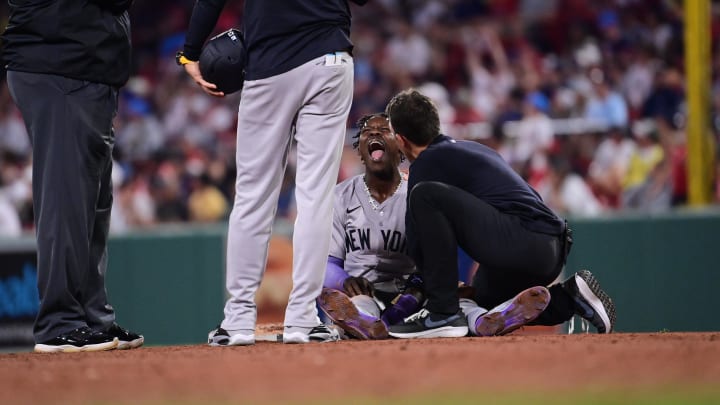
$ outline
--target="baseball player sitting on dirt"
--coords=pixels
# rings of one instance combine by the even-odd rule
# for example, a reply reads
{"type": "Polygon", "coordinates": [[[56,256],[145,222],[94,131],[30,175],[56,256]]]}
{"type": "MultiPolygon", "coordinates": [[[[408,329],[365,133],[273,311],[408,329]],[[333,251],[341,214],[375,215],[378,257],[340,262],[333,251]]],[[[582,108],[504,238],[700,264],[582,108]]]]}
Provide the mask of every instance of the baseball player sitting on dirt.
{"type": "MultiPolygon", "coordinates": [[[[387,326],[396,324],[420,309],[424,301],[423,284],[406,249],[405,222],[407,183],[398,169],[402,157],[386,114],[373,114],[362,117],[358,122],[357,142],[353,146],[357,149],[365,168],[365,173],[351,178],[337,185],[332,240],[323,291],[317,301],[323,312],[348,335],[360,339],[382,339],[388,337],[387,326]]],[[[535,287],[523,291],[507,302],[488,312],[471,300],[474,291],[469,287],[461,287],[459,291],[461,305],[470,322],[477,326],[469,331],[472,335],[485,336],[506,334],[522,326],[539,315],[547,305],[550,296],[543,287],[535,287]]]]}
{"type": "Polygon", "coordinates": [[[406,253],[406,241],[404,231],[405,202],[407,193],[407,184],[398,168],[402,158],[385,114],[375,114],[362,117],[357,124],[359,131],[353,146],[357,149],[366,172],[346,180],[337,185],[333,223],[332,237],[323,291],[318,299],[319,306],[331,319],[349,335],[361,339],[381,339],[388,337],[386,325],[396,323],[418,310],[423,299],[418,279],[409,276],[415,271],[414,263],[406,253]]]}

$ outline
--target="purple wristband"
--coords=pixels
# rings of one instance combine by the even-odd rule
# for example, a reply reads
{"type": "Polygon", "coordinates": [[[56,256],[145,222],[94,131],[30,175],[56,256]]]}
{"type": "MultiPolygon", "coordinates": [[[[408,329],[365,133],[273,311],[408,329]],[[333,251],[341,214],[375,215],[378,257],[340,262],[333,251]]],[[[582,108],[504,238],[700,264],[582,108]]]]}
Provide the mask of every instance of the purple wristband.
{"type": "Polygon", "coordinates": [[[326,288],[330,288],[338,290],[343,291],[343,284],[345,280],[350,276],[343,268],[344,262],[343,260],[333,256],[328,256],[328,260],[326,268],[326,273],[323,285],[326,288]]]}

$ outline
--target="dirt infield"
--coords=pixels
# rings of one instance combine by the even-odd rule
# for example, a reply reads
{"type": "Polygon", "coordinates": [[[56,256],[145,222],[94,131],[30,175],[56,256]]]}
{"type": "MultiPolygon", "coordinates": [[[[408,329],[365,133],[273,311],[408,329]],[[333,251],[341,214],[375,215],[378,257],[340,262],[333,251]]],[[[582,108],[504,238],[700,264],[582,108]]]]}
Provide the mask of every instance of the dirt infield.
{"type": "Polygon", "coordinates": [[[175,403],[311,403],[364,398],[396,398],[458,392],[468,395],[491,392],[546,392],[555,395],[578,390],[651,390],[672,387],[689,392],[697,387],[720,391],[720,364],[720,333],[682,333],[626,334],[608,335],[527,335],[486,338],[367,341],[348,341],[321,344],[289,345],[262,342],[250,347],[212,348],[203,345],[141,348],[137,350],[79,354],[47,354],[17,353],[0,355],[0,404],[175,403]]]}

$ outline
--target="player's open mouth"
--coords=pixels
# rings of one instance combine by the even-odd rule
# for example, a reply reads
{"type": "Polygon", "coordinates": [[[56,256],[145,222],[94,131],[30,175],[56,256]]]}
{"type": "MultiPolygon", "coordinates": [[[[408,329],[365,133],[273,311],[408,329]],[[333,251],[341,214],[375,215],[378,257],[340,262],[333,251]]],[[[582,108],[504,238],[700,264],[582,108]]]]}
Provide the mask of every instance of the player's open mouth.
{"type": "Polygon", "coordinates": [[[385,144],[381,140],[375,139],[368,142],[368,152],[372,161],[377,162],[381,161],[385,153],[385,144]]]}

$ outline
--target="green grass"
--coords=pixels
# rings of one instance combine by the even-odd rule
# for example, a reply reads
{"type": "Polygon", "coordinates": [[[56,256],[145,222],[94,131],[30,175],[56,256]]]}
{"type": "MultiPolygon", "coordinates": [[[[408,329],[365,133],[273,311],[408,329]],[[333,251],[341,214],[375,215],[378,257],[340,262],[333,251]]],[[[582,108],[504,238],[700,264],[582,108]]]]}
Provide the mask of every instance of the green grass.
{"type": "MultiPolygon", "coordinates": [[[[637,389],[591,389],[572,392],[565,390],[553,392],[494,393],[491,388],[485,393],[480,389],[473,392],[447,394],[415,395],[403,397],[369,398],[347,398],[340,401],[336,399],[293,402],[266,402],[265,405],[336,405],[340,403],[344,405],[507,405],[716,405],[720,404],[720,388],[705,386],[696,387],[667,387],[657,391],[649,388],[637,389]]],[[[210,399],[206,402],[187,401],[133,402],[142,405],[225,405],[249,403],[238,397],[238,401],[215,401],[210,399]]],[[[114,402],[96,402],[91,405],[120,405],[114,402]]],[[[320,400],[323,396],[321,388],[316,397],[320,400]]]]}
{"type": "MultiPolygon", "coordinates": [[[[720,389],[701,389],[695,390],[676,390],[671,392],[612,390],[579,392],[570,394],[566,392],[520,393],[497,393],[482,395],[477,392],[464,394],[438,395],[429,395],[401,398],[388,398],[382,399],[372,398],[343,401],[343,404],[356,405],[446,405],[560,405],[646,405],[720,405],[720,389]]],[[[337,404],[337,400],[320,403],[326,405],[337,404]]],[[[310,405],[312,402],[305,402],[301,405],[310,405]]]]}

